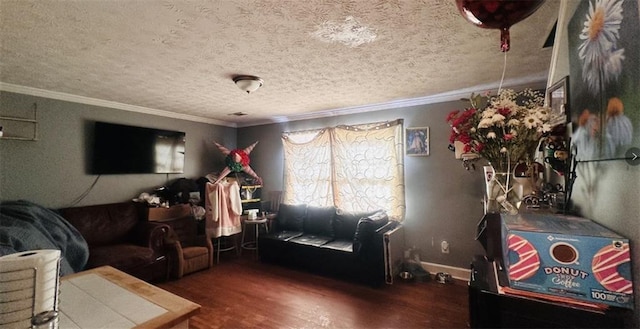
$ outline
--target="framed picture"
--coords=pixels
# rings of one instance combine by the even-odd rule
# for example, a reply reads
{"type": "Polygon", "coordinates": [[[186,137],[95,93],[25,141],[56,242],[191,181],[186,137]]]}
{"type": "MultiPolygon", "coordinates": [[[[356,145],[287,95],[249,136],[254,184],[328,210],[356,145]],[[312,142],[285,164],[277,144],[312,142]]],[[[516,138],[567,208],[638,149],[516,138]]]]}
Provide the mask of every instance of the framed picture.
{"type": "Polygon", "coordinates": [[[565,76],[564,78],[556,82],[547,89],[546,98],[548,107],[551,108],[551,125],[554,126],[567,123],[570,117],[569,108],[569,76],[565,76]]]}
{"type": "Polygon", "coordinates": [[[567,26],[569,73],[571,77],[570,94],[572,132],[571,142],[575,147],[575,159],[579,161],[601,160],[625,157],[628,149],[640,142],[640,132],[638,124],[640,117],[640,95],[638,91],[640,60],[640,38],[638,38],[638,26],[640,26],[640,2],[636,0],[609,1],[589,0],[578,1],[567,26]],[[599,26],[606,26],[606,33],[595,33],[599,26]]]}
{"type": "Polygon", "coordinates": [[[405,133],[405,151],[407,156],[429,156],[429,127],[412,127],[410,128],[406,128],[405,133]]]}

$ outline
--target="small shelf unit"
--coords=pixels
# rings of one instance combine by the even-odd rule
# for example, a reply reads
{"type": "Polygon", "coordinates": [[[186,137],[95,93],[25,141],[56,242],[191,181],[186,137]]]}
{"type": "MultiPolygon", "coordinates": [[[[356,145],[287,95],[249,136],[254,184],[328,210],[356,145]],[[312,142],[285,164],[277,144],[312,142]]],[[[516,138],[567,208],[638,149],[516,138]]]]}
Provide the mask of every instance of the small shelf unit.
{"type": "Polygon", "coordinates": [[[35,102],[31,109],[26,109],[22,110],[18,109],[0,109],[0,125],[2,133],[0,139],[1,140],[13,140],[34,141],[38,140],[38,120],[37,105],[35,102]]]}
{"type": "Polygon", "coordinates": [[[261,205],[261,199],[262,185],[241,185],[240,188],[240,193],[243,211],[250,209],[259,209],[260,211],[261,205]]]}

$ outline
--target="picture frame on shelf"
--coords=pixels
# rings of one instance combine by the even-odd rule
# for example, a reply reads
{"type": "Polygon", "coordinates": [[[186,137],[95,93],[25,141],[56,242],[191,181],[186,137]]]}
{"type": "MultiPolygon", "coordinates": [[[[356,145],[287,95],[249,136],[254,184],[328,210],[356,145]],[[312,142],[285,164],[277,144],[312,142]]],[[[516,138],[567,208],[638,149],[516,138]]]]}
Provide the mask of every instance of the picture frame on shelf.
{"type": "Polygon", "coordinates": [[[569,121],[570,116],[569,99],[569,76],[566,76],[561,79],[550,86],[546,92],[546,101],[547,105],[551,110],[551,116],[550,125],[555,126],[565,124],[569,121]]]}
{"type": "Polygon", "coordinates": [[[405,154],[408,156],[429,156],[429,127],[411,127],[405,129],[405,154]]]}

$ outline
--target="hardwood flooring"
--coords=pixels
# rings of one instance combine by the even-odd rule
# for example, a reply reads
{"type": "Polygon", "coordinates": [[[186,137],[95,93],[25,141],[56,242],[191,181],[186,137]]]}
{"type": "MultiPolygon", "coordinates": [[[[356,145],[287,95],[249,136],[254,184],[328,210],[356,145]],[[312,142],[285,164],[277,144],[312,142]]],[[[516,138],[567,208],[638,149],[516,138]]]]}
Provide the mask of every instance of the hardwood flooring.
{"type": "Polygon", "coordinates": [[[221,262],[208,270],[194,273],[177,280],[157,284],[157,286],[201,305],[201,312],[190,320],[190,328],[198,329],[209,328],[468,328],[468,296],[466,283],[440,284],[434,281],[422,282],[398,282],[378,288],[322,276],[295,269],[259,262],[250,252],[240,257],[228,253],[221,256],[221,262]]]}

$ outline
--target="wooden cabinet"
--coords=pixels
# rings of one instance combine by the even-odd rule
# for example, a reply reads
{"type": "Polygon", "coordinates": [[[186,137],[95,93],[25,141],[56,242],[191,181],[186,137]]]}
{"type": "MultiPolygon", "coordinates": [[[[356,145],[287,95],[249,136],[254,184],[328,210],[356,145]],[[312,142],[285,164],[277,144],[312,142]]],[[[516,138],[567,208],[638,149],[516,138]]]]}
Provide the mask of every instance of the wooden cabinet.
{"type": "Polygon", "coordinates": [[[471,275],[468,287],[469,291],[469,316],[471,328],[618,328],[629,327],[624,323],[629,321],[629,310],[612,307],[606,310],[596,310],[584,308],[574,305],[507,294],[498,294],[495,266],[483,256],[476,256],[471,265],[471,275]]]}
{"type": "Polygon", "coordinates": [[[188,204],[178,204],[168,208],[162,207],[152,207],[148,208],[148,221],[164,221],[176,218],[191,216],[191,206],[188,204]]]}

